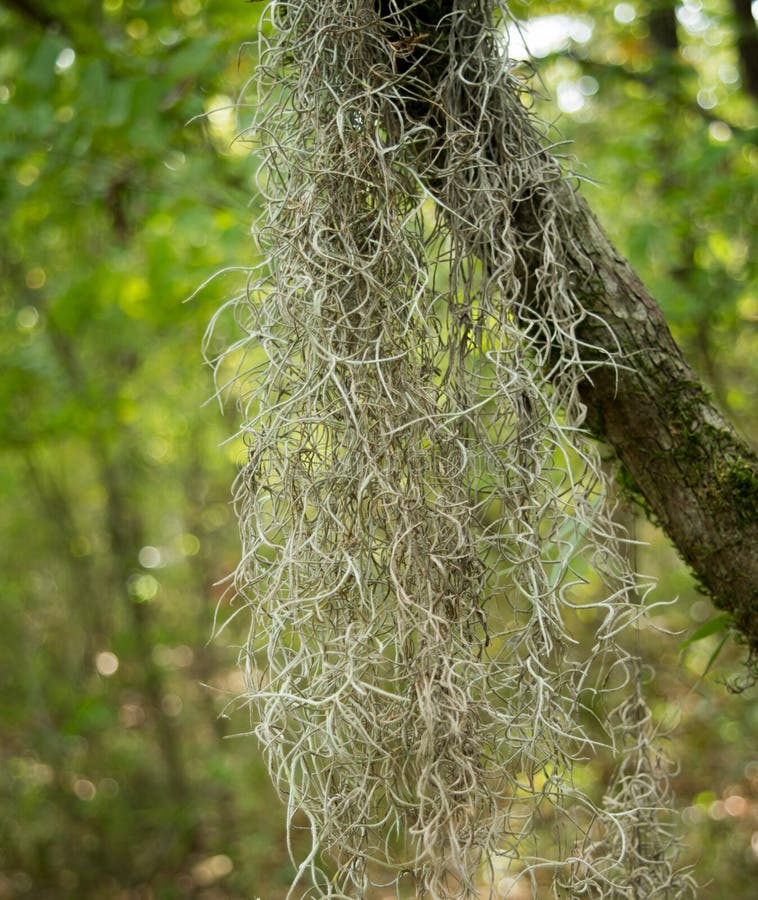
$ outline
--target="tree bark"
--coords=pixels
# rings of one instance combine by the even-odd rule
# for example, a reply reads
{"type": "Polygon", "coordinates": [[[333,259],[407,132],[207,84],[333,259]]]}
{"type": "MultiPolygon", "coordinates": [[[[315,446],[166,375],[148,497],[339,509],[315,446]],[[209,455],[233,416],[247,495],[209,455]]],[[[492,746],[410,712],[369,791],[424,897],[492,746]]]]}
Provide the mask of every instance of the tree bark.
{"type": "Polygon", "coordinates": [[[716,606],[730,613],[754,654],[758,646],[758,458],[715,407],[694,371],[685,361],[668,328],[661,310],[626,260],[615,249],[583,199],[564,182],[565,202],[573,207],[570,237],[575,243],[576,294],[587,310],[601,317],[607,328],[589,320],[580,337],[590,345],[606,349],[621,366],[618,372],[609,367],[596,367],[581,394],[588,407],[588,423],[594,434],[612,446],[632,481],[631,487],[652,519],[661,525],[716,606]]]}
{"type": "MultiPolygon", "coordinates": [[[[758,659],[758,482],[758,457],[718,410],[694,370],[688,365],[672,336],[660,308],[625,258],[615,249],[586,202],[566,178],[557,179],[551,191],[563,214],[563,237],[567,263],[573,274],[573,293],[589,315],[576,333],[581,348],[585,348],[588,378],[579,391],[587,408],[587,428],[614,450],[622,465],[622,482],[654,522],[662,527],[716,606],[732,615],[734,624],[750,648],[752,661],[758,659]],[[594,362],[603,351],[612,364],[594,362]]],[[[533,246],[541,225],[540,201],[527,202],[519,214],[524,246],[533,246]]],[[[520,276],[527,284],[542,262],[535,251],[520,276]]]]}

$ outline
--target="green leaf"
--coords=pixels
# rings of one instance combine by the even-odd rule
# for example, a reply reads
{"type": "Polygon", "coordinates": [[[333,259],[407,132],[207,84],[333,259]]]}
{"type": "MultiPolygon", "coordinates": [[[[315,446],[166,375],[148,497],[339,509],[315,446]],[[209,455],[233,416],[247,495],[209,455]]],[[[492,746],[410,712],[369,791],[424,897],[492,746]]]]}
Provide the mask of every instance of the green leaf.
{"type": "Polygon", "coordinates": [[[728,632],[723,635],[723,636],[715,649],[710,656],[707,664],[701,676],[699,677],[704,678],[709,671],[720,654],[729,636],[728,632]]]}
{"type": "Polygon", "coordinates": [[[680,650],[684,650],[692,644],[702,640],[712,635],[725,631],[731,625],[732,619],[730,613],[723,613],[706,622],[698,628],[684,641],[680,645],[680,650]]]}

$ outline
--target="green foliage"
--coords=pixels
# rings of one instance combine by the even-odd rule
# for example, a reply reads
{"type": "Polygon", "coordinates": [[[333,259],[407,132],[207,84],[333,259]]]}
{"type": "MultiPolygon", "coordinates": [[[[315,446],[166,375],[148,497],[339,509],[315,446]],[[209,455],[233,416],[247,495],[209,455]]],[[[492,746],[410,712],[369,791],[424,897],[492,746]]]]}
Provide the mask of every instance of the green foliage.
{"type": "Polygon", "coordinates": [[[572,141],[579,174],[593,181],[584,190],[600,218],[662,306],[675,335],[721,405],[749,435],[755,435],[756,382],[751,370],[757,347],[755,285],[758,274],[758,255],[755,251],[756,220],[758,98],[750,96],[740,83],[740,64],[735,47],[736,23],[727,0],[679,4],[677,52],[659,45],[650,15],[662,5],[646,1],[632,4],[607,4],[608,12],[625,5],[635,18],[619,23],[611,14],[588,16],[597,5],[571,2],[530,3],[525,11],[531,19],[542,13],[576,15],[580,10],[593,30],[587,42],[575,42],[546,56],[539,70],[553,96],[564,97],[572,111],[557,123],[562,135],[572,141]]]}
{"type": "Polygon", "coordinates": [[[249,199],[255,163],[233,149],[234,120],[197,119],[235,88],[237,48],[255,27],[255,11],[244,20],[227,4],[107,3],[90,16],[92,4],[59,5],[50,26],[2,9],[0,62],[3,186],[0,382],[0,472],[4,501],[0,517],[4,619],[0,658],[3,669],[0,811],[0,896],[78,897],[144,896],[179,897],[218,884],[226,896],[269,895],[289,876],[279,814],[259,762],[222,739],[232,728],[218,716],[235,694],[234,653],[224,640],[207,646],[222,580],[235,565],[235,536],[227,498],[240,448],[221,444],[235,428],[204,403],[213,389],[201,362],[200,343],[208,320],[231,286],[222,279],[183,302],[210,274],[248,256],[249,199]],[[262,834],[266,849],[241,852],[250,832],[262,834]]]}
{"type": "Polygon", "coordinates": [[[699,627],[680,644],[680,649],[685,649],[691,645],[708,637],[714,634],[723,633],[728,627],[731,621],[731,616],[728,614],[721,614],[709,620],[699,627]]]}
{"type": "MultiPolygon", "coordinates": [[[[214,390],[199,358],[202,335],[213,310],[241,284],[232,272],[182,302],[217,270],[253,261],[248,234],[256,161],[234,142],[234,115],[201,116],[228,103],[251,72],[261,5],[218,0],[39,1],[0,7],[0,204],[0,594],[4,600],[0,643],[0,897],[98,898],[127,897],[283,898],[291,878],[280,809],[253,741],[221,739],[249,728],[245,710],[236,709],[236,647],[245,637],[231,629],[210,644],[215,609],[239,553],[228,492],[241,456],[233,418],[204,403],[214,390]]],[[[524,15],[579,15],[592,36],[555,48],[538,64],[547,92],[583,103],[556,123],[593,184],[585,189],[615,240],[662,303],[676,335],[722,405],[746,434],[756,434],[756,194],[758,103],[740,83],[730,2],[688,3],[691,27],[679,26],[680,52],[673,57],[654,45],[646,16],[655,4],[639,1],[629,24],[613,19],[614,3],[530,0],[524,15]]],[[[700,633],[680,661],[669,639],[644,633],[645,653],[654,664],[657,713],[681,720],[671,753],[681,762],[676,786],[683,817],[705,897],[752,897],[757,857],[750,843],[758,813],[758,759],[751,755],[758,713],[744,697],[731,696],[711,677],[696,684],[723,635],[700,633]]],[[[659,534],[641,523],[640,568],[660,575],[659,598],[680,600],[660,614],[660,626],[685,634],[714,615],[659,534]]],[[[710,674],[721,679],[739,672],[739,651],[726,643],[710,674]]],[[[748,488],[733,474],[735,496],[748,488]]]]}

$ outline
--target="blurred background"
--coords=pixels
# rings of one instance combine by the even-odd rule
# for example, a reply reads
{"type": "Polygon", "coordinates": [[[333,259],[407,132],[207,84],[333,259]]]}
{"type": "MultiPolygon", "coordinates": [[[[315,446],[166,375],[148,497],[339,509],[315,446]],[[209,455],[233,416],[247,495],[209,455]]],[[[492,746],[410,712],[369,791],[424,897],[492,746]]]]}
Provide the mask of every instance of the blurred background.
{"type": "MultiPolygon", "coordinates": [[[[240,141],[233,101],[253,71],[260,4],[236,0],[8,0],[0,4],[0,576],[0,898],[199,898],[221,900],[285,898],[291,877],[282,807],[271,789],[239,693],[236,656],[246,628],[242,617],[212,641],[215,617],[232,611],[223,589],[239,553],[229,489],[243,457],[233,405],[221,412],[201,356],[202,336],[213,313],[242,281],[233,269],[194,291],[221,269],[254,263],[249,227],[256,212],[255,160],[240,141]]],[[[547,98],[542,114],[554,122],[599,217],[661,303],[681,347],[739,430],[753,441],[758,433],[758,263],[755,253],[758,174],[758,5],[745,0],[532,2],[511,5],[528,23],[510,39],[513,55],[529,45],[547,98]]],[[[643,650],[658,671],[650,686],[655,711],[676,727],[668,749],[680,767],[675,782],[683,834],[705,898],[753,898],[758,877],[758,710],[751,693],[731,694],[724,683],[740,678],[741,655],[661,533],[637,515],[640,569],[659,578],[656,599],[679,598],[656,618],[675,638],[646,631],[643,650]]],[[[218,342],[235,339],[234,324],[220,320],[218,342]]]]}

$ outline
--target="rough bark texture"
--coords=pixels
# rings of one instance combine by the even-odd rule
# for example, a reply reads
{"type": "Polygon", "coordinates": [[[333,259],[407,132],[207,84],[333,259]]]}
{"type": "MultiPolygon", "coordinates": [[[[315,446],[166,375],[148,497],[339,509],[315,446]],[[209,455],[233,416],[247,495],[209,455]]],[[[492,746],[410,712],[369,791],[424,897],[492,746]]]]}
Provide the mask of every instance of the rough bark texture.
{"type": "MultiPolygon", "coordinates": [[[[590,315],[578,336],[587,349],[590,378],[580,391],[588,409],[586,424],[594,434],[613,448],[622,464],[626,488],[670,538],[716,606],[732,614],[736,629],[743,635],[755,658],[758,653],[758,482],[758,457],[716,408],[694,370],[685,361],[668,328],[660,308],[627,261],[617,252],[585,201],[566,179],[556,184],[560,204],[567,213],[564,219],[564,238],[571,268],[575,272],[574,293],[590,315]],[[616,362],[616,367],[602,363],[591,369],[600,348],[616,362]]],[[[520,225],[528,245],[540,229],[539,201],[526,203],[520,225]]],[[[541,264],[537,254],[525,261],[524,280],[541,264]]]]}
{"type": "MultiPolygon", "coordinates": [[[[716,605],[733,615],[735,624],[755,653],[758,649],[758,458],[713,405],[699,379],[680,354],[659,307],[626,260],[617,253],[583,199],[574,194],[576,207],[571,234],[577,248],[575,267],[585,275],[576,292],[589,310],[601,316],[609,328],[589,324],[584,335],[588,343],[606,348],[624,366],[618,374],[607,367],[596,368],[582,394],[589,409],[589,425],[595,433],[613,447],[631,479],[631,486],[652,518],[661,524],[716,605]]],[[[573,190],[565,184],[567,196],[573,190]]]]}

